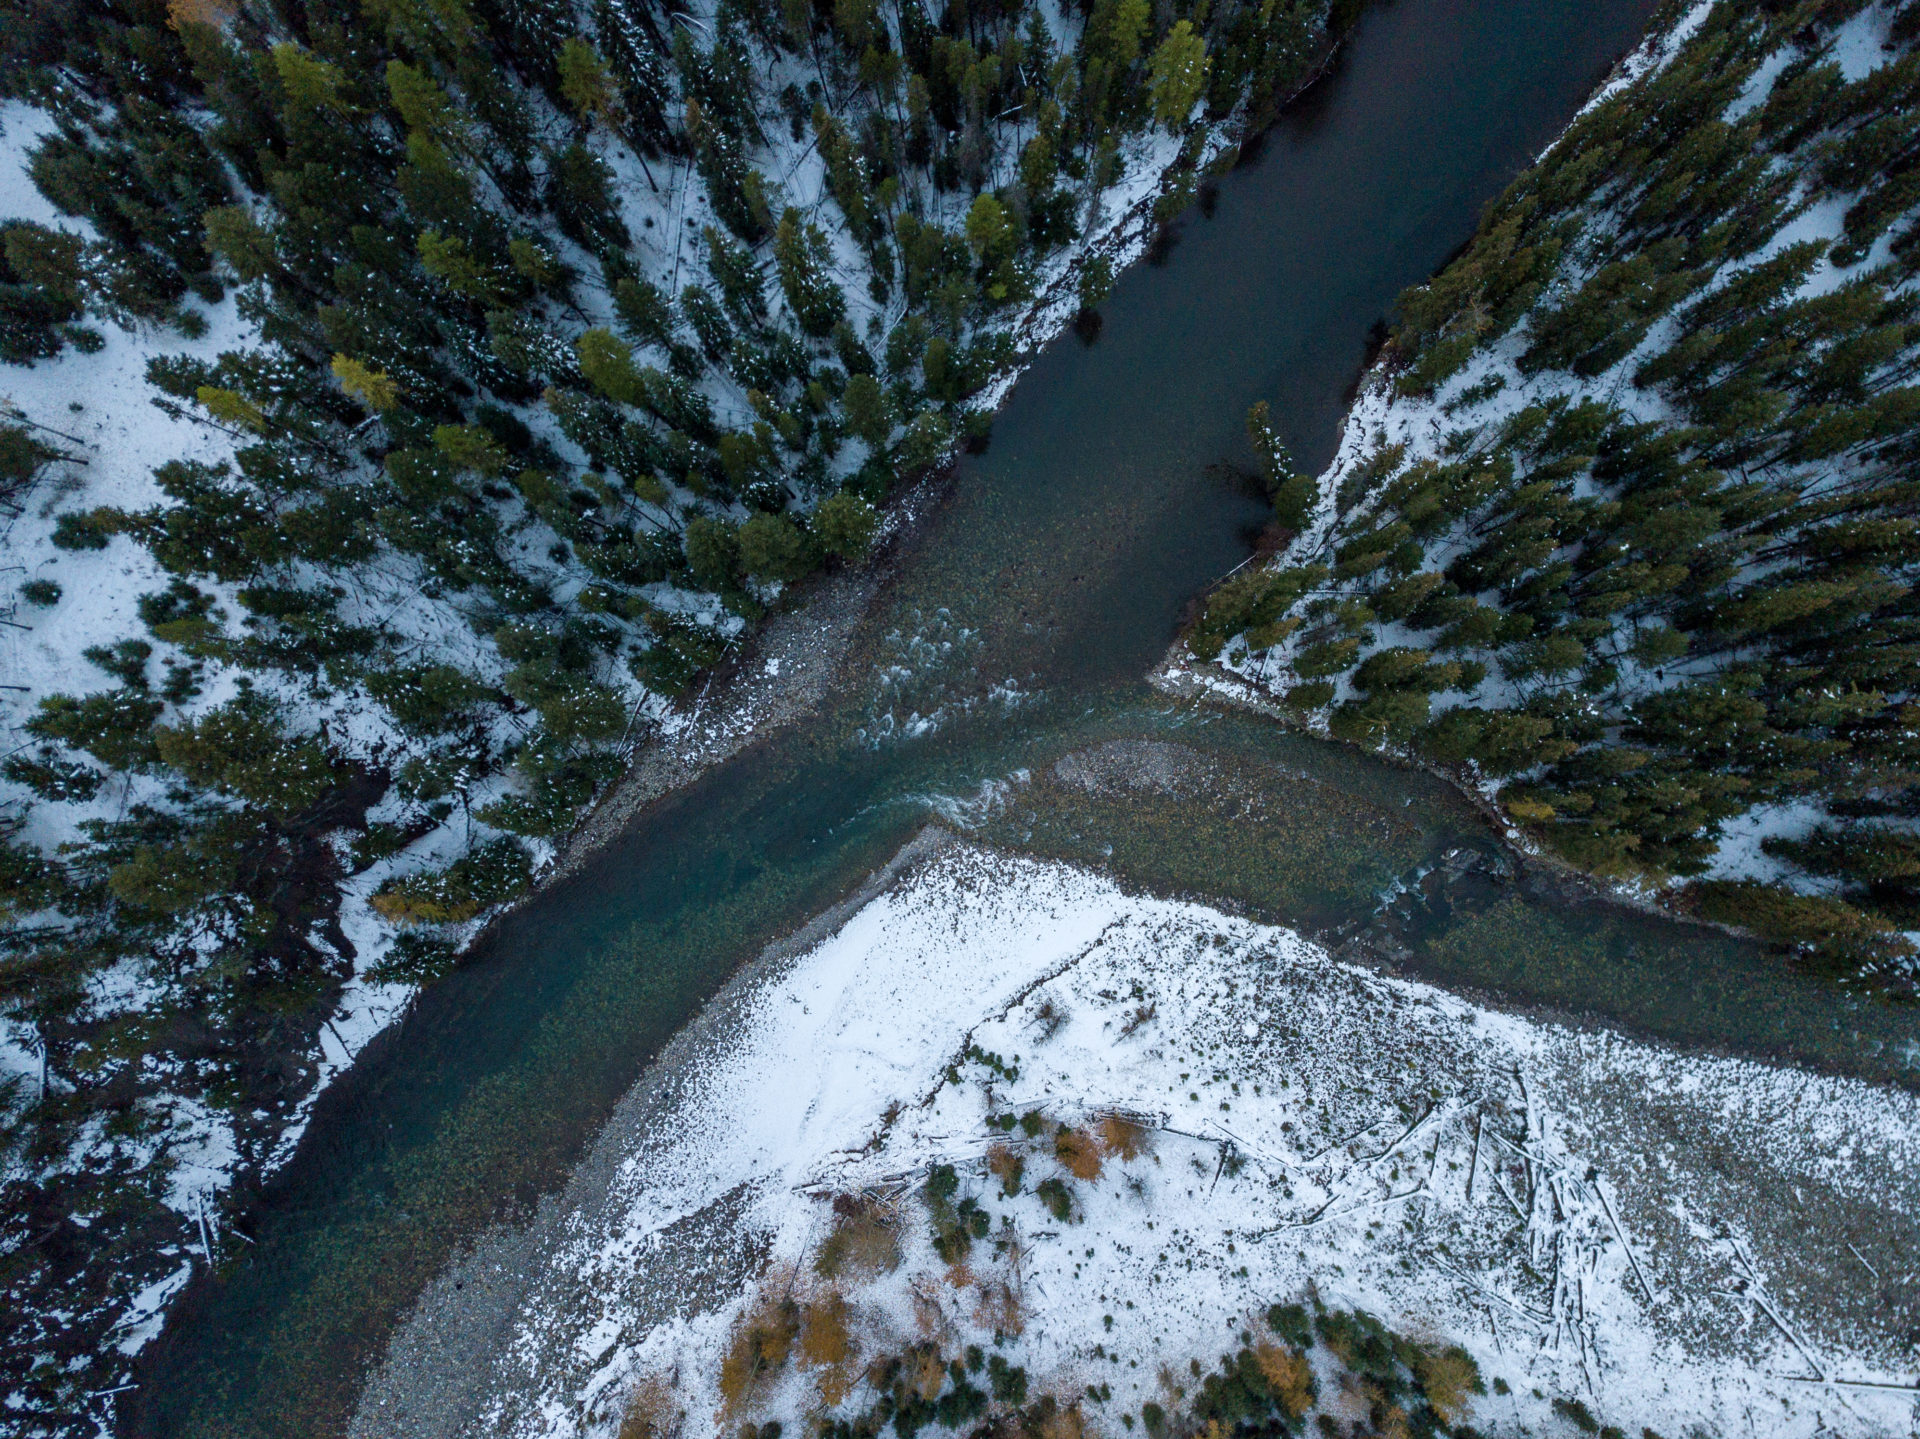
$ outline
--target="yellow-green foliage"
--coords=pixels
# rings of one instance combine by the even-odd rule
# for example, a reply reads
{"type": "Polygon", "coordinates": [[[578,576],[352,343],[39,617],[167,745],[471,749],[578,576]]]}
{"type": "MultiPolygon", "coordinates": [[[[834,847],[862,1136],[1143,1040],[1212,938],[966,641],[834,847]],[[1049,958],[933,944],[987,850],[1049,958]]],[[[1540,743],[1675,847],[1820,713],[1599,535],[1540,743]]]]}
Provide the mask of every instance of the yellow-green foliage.
{"type": "Polygon", "coordinates": [[[731,1414],[747,1399],[758,1376],[777,1371],[787,1363],[800,1328],[800,1308],[791,1298],[777,1292],[770,1284],[756,1303],[737,1320],[719,1375],[719,1387],[726,1410],[731,1414]]]}
{"type": "Polygon", "coordinates": [[[900,1260],[899,1240],[891,1219],[876,1207],[844,1196],[836,1205],[836,1225],[815,1258],[815,1270],[825,1278],[859,1277],[896,1269],[900,1260]]]}
{"type": "Polygon", "coordinates": [[[803,1306],[800,1314],[799,1359],[804,1366],[821,1371],[814,1377],[822,1403],[829,1407],[839,1404],[850,1391],[854,1374],[855,1348],[849,1325],[849,1311],[845,1300],[837,1291],[829,1290],[803,1306]]]}
{"type": "Polygon", "coordinates": [[[1103,1159],[1099,1143],[1092,1134],[1063,1126],[1056,1134],[1054,1142],[1055,1155],[1063,1167],[1076,1178],[1086,1181],[1098,1180],[1102,1170],[1103,1159]]]}
{"type": "Polygon", "coordinates": [[[347,394],[372,412],[381,413],[395,408],[399,400],[399,387],[392,377],[344,354],[335,354],[331,363],[331,371],[347,394]]]}
{"type": "Polygon", "coordinates": [[[1442,1349],[1424,1352],[1416,1361],[1414,1369],[1429,1403],[1443,1421],[1451,1425],[1470,1410],[1473,1395],[1482,1388],[1478,1366],[1465,1350],[1454,1345],[1442,1349]]]}
{"type": "Polygon", "coordinates": [[[1256,1362],[1278,1405],[1291,1417],[1297,1418],[1305,1414],[1314,1402],[1314,1386],[1311,1368],[1303,1351],[1279,1346],[1269,1341],[1262,1341],[1253,1347],[1256,1362]]]}
{"type": "Polygon", "coordinates": [[[256,433],[264,432],[267,423],[264,412],[258,404],[235,390],[201,384],[196,391],[196,399],[214,420],[220,423],[256,433]]]}
{"type": "Polygon", "coordinates": [[[391,922],[404,925],[459,923],[471,919],[492,905],[511,899],[524,889],[530,877],[531,866],[524,848],[515,840],[505,837],[480,847],[443,870],[415,875],[387,882],[369,901],[376,911],[391,922]]]}
{"type": "Polygon", "coordinates": [[[1144,1127],[1122,1115],[1109,1113],[1099,1121],[1097,1131],[1101,1145],[1108,1155],[1117,1157],[1124,1162],[1130,1162],[1148,1149],[1148,1132],[1144,1127]]]}

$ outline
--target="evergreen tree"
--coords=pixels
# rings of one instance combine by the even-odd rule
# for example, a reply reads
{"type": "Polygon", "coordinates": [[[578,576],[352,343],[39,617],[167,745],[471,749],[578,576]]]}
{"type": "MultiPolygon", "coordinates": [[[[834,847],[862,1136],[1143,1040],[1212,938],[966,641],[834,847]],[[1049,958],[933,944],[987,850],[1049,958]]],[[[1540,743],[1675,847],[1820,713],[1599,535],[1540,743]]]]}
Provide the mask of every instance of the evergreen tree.
{"type": "Polygon", "coordinates": [[[830,253],[824,234],[814,225],[802,219],[796,210],[790,208],[782,215],[773,245],[783,292],[800,328],[809,335],[826,336],[845,314],[845,296],[828,272],[830,253]]]}
{"type": "Polygon", "coordinates": [[[1208,68],[1205,40],[1194,32],[1190,21],[1183,19],[1175,23],[1151,58],[1149,68],[1154,118],[1166,129],[1175,130],[1184,123],[1205,88],[1208,68]]]}

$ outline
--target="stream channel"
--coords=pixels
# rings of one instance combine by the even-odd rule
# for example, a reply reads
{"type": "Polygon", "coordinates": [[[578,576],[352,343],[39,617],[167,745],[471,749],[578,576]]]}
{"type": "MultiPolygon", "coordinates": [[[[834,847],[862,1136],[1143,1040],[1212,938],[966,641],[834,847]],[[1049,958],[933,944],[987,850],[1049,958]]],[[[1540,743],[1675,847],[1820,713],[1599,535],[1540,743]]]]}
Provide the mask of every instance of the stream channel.
{"type": "Polygon", "coordinates": [[[1566,895],[1516,872],[1476,810],[1436,779],[1246,717],[1176,705],[1144,685],[1192,597],[1245,558],[1267,512],[1227,470],[1251,465],[1241,426],[1248,404],[1267,398],[1285,440],[1309,469],[1329,462],[1371,325],[1469,235],[1480,208],[1549,141],[1647,22],[1652,0],[1398,0],[1368,10],[1330,73],[1291,108],[1153,259],[1122,276],[1096,343],[1065,334],[1044,350],[1007,399],[986,454],[965,459],[937,507],[914,529],[821,709],[644,811],[623,837],[490,930],[471,961],[423,998],[324,1095],[297,1155],[264,1195],[217,1277],[194,1283],[149,1351],[121,1423],[128,1434],[313,1438],[343,1432],[369,1367],[424,1284],[472,1237],[555,1189],[642,1067],[744,958],[850,891],[931,818],[961,823],[980,841],[1099,866],[1133,887],[1194,896],[1321,935],[1365,933],[1405,971],[1521,1005],[1605,1022],[1681,1045],[1741,1051],[1912,1085],[1920,1018],[1793,975],[1755,946],[1566,895]],[[1173,789],[1121,793],[1060,782],[1052,768],[1063,755],[1121,741],[1153,741],[1187,778],[1173,789]]]}

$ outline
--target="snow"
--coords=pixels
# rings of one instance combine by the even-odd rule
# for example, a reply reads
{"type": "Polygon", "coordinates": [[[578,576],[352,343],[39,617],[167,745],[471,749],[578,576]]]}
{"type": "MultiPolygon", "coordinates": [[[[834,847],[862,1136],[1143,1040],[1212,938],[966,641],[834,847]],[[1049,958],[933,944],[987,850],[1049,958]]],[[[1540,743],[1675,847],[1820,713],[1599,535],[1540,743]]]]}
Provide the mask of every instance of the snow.
{"type": "Polygon", "coordinates": [[[1824,47],[1827,58],[1840,66],[1843,75],[1849,82],[1860,79],[1889,61],[1885,46],[1889,36],[1895,7],[1875,4],[1864,7],[1835,30],[1824,47]]]}
{"type": "Polygon", "coordinates": [[[16,99],[0,103],[0,217],[28,221],[52,227],[91,232],[90,225],[63,214],[34,186],[23,162],[26,151],[57,127],[49,113],[16,99]]]}
{"type": "Polygon", "coordinates": [[[1769,838],[1802,839],[1826,818],[1822,805],[1807,799],[1756,806],[1722,825],[1722,838],[1706,876],[1713,879],[1749,879],[1767,883],[1790,882],[1805,892],[1830,891],[1834,885],[1815,881],[1795,866],[1766,853],[1761,846],[1769,838]]]}
{"type": "MultiPolygon", "coordinates": [[[[1585,113],[1667,64],[1706,19],[1717,0],[1697,0],[1669,30],[1652,32],[1619,64],[1608,78],[1582,106],[1576,117],[1585,113]]],[[[1542,152],[1543,157],[1558,143],[1557,139],[1542,152]]]]}
{"type": "MultiPolygon", "coordinates": [[[[1910,1383],[1909,1363],[1863,1267],[1893,1254],[1920,1215],[1920,1098],[1747,1061],[1691,1055],[1498,1011],[1335,960],[1299,936],[1190,904],[1126,895],[1104,876],[955,844],[856,912],[830,937],[751,981],[725,1043],[703,1043],[686,1069],[643,1077],[628,1107],[663,1089],[663,1108],[586,1169],[613,1178],[571,1190],[535,1238],[540,1255],[486,1377],[490,1400],[461,1432],[524,1436],[608,1435],[643,1379],[665,1380],[695,1433],[722,1418],[715,1380],[733,1320],[759,1293],[823,1294],[808,1264],[832,1221],[824,1200],[850,1191],[889,1197],[904,1216],[900,1269],[844,1288],[864,1356],[932,1335],[947,1348],[992,1341],[987,1312],[1017,1294],[1025,1324],[1003,1351],[1064,1401],[1102,1380],[1113,1390],[1094,1423],[1104,1431],[1157,1395],[1154,1370],[1213,1358],[1272,1303],[1312,1295],[1463,1346],[1512,1393],[1480,1400],[1474,1423],[1538,1423],[1552,1394],[1580,1396],[1607,1422],[1678,1434],[1701,1422],[1739,1433],[1753,1414],[1776,1436],[1885,1434],[1905,1425],[1912,1394],[1853,1386],[1910,1383]],[[986,1118],[1033,1111],[1076,1126],[1122,1111],[1150,1127],[1151,1153],[1073,1185],[1076,1218],[1058,1225],[1031,1193],[1056,1168],[1046,1142],[1028,1145],[1025,1188],[1006,1199],[982,1166],[999,1133],[986,1118]],[[978,1246],[960,1269],[937,1261],[914,1193],[930,1165],[952,1162],[1019,1259],[978,1246]],[[750,1271],[705,1300],[696,1276],[727,1264],[750,1271]],[[965,1056],[973,1045],[1017,1069],[1011,1081],[965,1056]]],[[[354,1428],[361,1435],[426,1431],[393,1378],[377,1378],[354,1428]]],[[[819,1410],[808,1376],[790,1370],[760,1385],[748,1417],[795,1421],[819,1410]]],[[[485,1243],[455,1273],[479,1274],[497,1260],[485,1243]]]]}
{"type": "MultiPolygon", "coordinates": [[[[175,458],[215,464],[231,459],[231,438],[211,427],[171,417],[150,404],[145,372],[150,355],[170,350],[209,360],[245,341],[232,296],[206,310],[209,332],[200,340],[103,328],[104,348],[91,356],[70,348],[57,357],[0,372],[0,409],[40,426],[40,437],[75,460],[55,463],[20,515],[0,525],[0,546],[12,571],[5,599],[26,579],[52,579],[61,586],[62,597],[49,608],[16,608],[15,618],[26,627],[0,630],[0,664],[14,688],[0,691],[0,742],[10,752],[28,742],[20,727],[47,694],[96,692],[112,687],[110,676],[79,658],[83,649],[144,632],[135,607],[142,594],[166,588],[168,578],[145,549],[125,536],[115,536],[104,550],[59,550],[50,543],[57,514],[109,506],[136,511],[165,501],[151,475],[156,465],[175,458]]],[[[17,169],[18,151],[0,152],[0,176],[17,169]]],[[[34,838],[48,844],[73,837],[70,825],[34,838]]],[[[34,805],[36,823],[48,823],[58,806],[34,805]]]]}
{"type": "Polygon", "coordinates": [[[167,1275],[142,1289],[133,1298],[116,1326],[119,1336],[114,1345],[121,1354],[134,1355],[158,1333],[164,1319],[165,1308],[173,1296],[183,1288],[191,1276],[193,1268],[192,1259],[183,1259],[179,1266],[167,1275]]]}

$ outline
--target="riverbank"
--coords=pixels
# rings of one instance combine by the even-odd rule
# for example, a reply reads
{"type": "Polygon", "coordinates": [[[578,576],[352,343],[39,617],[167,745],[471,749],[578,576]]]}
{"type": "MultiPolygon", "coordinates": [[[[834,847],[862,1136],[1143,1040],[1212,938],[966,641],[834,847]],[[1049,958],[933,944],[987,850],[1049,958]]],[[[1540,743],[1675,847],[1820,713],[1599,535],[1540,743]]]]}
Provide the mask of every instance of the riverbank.
{"type": "MultiPolygon", "coordinates": [[[[527,899],[578,871],[585,858],[616,839],[649,803],[691,783],[706,771],[813,710],[828,693],[860,626],[917,537],[920,523],[950,486],[962,444],[956,444],[946,460],[896,496],[885,509],[872,556],[860,565],[832,572],[809,586],[794,608],[782,610],[743,639],[741,657],[721,664],[685,710],[671,710],[613,783],[557,848],[553,862],[538,874],[527,899]]],[[[1038,295],[1012,329],[1021,358],[978,396],[978,407],[993,416],[1043,349],[1062,338],[1082,311],[1079,283],[1089,264],[1104,262],[1115,276],[1143,258],[1156,236],[1176,222],[1154,219],[1154,209],[1168,188],[1169,168],[1163,155],[1158,164],[1141,167],[1095,201],[1102,225],[1085,243],[1071,247],[1043,272],[1038,295]]],[[[1210,176],[1217,160],[1235,157],[1250,138],[1235,117],[1206,128],[1195,170],[1210,176]]],[[[1281,112],[1323,76],[1341,47],[1336,39],[1309,77],[1281,106],[1281,112]]]]}
{"type": "MultiPolygon", "coordinates": [[[[1366,750],[1381,761],[1417,769],[1438,779],[1472,806],[1513,857],[1567,890],[1569,897],[1608,904],[1666,921],[1696,926],[1742,939],[1758,938],[1736,926],[1706,919],[1663,902],[1666,892],[1642,885],[1602,880],[1540,847],[1501,810],[1486,790],[1460,769],[1428,762],[1415,754],[1366,750]]],[[[1219,665],[1198,661],[1183,639],[1175,643],[1147,679],[1156,691],[1181,702],[1216,706],[1245,713],[1326,744],[1343,744],[1322,727],[1316,728],[1246,676],[1219,665]]]]}
{"type": "MultiPolygon", "coordinates": [[[[746,967],[638,1083],[566,1190],[527,1227],[492,1230],[421,1297],[367,1391],[355,1435],[610,1434],[643,1379],[668,1383],[691,1433],[722,1406],[715,1382],[731,1326],[763,1280],[818,1249],[833,1194],[908,1195],[941,1162],[1020,1240],[1018,1273],[977,1257],[964,1277],[934,1258],[924,1226],[901,1231],[901,1267],[845,1294],[868,1351],[924,1323],[966,1338],[1002,1285],[1018,1289],[1023,1330],[999,1350],[1064,1395],[1104,1382],[1100,1428],[1154,1397],[1152,1366],[1112,1368],[1110,1353],[1210,1361],[1219,1334],[1276,1301],[1312,1293],[1463,1346],[1507,1390],[1478,1413],[1509,1422],[1546,1418],[1545,1394],[1578,1395],[1605,1421],[1680,1433],[1698,1421],[1732,1434],[1752,1414],[1781,1434],[1885,1432],[1912,1403],[1901,1366],[1917,1299],[1896,1255],[1920,1233],[1920,1100],[1896,1091],[1747,1062],[1686,1056],[1598,1031],[1537,1023],[1336,961],[1300,937],[1196,906],[1133,896],[1087,871],[1011,857],[927,832],[839,910],[746,967]],[[1035,1150],[1019,1197],[1000,1196],[986,1172],[991,1114],[1038,1112],[1073,1125],[1118,1109],[1146,1126],[1151,1154],[1088,1180],[1035,1150]],[[1033,1188],[1056,1171],[1071,1190],[1073,1224],[1050,1223],[1033,1188]]],[[[768,1384],[749,1414],[792,1421],[818,1409],[808,1383],[768,1384]]]]}

